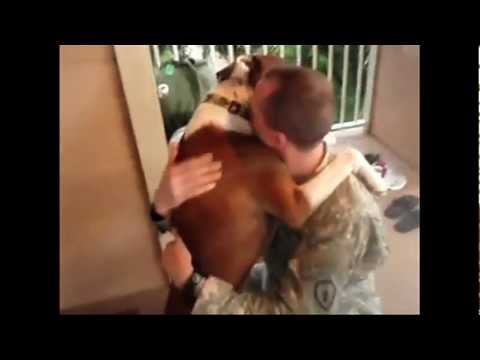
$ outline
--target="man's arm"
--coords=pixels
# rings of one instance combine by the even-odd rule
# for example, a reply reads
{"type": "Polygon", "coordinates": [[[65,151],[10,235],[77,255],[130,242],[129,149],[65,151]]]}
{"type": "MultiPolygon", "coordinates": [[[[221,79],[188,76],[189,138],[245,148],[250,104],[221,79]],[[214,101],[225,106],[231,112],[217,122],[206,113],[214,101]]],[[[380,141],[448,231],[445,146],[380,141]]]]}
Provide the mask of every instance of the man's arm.
{"type": "MultiPolygon", "coordinates": [[[[220,279],[213,277],[209,277],[203,285],[198,295],[192,314],[287,314],[294,313],[296,309],[286,302],[284,298],[279,294],[248,292],[237,293],[230,284],[220,279]]],[[[298,294],[291,294],[294,298],[298,298],[298,294]]]]}
{"type": "MultiPolygon", "coordinates": [[[[281,279],[280,292],[273,294],[250,292],[246,292],[239,293],[235,292],[232,285],[220,279],[214,277],[210,277],[200,284],[196,292],[196,302],[192,312],[194,314],[285,314],[297,311],[301,292],[295,273],[291,271],[281,279]]],[[[181,239],[177,234],[176,241],[169,243],[163,253],[162,258],[163,265],[167,273],[172,280],[173,284],[179,289],[185,289],[189,280],[192,276],[194,270],[191,263],[191,255],[181,239]]]]}
{"type": "Polygon", "coordinates": [[[209,278],[198,297],[193,313],[212,313],[229,314],[233,313],[246,314],[285,314],[299,311],[300,288],[294,267],[290,267],[290,262],[302,238],[302,233],[291,228],[274,217],[270,217],[270,224],[273,229],[273,238],[266,254],[265,261],[268,271],[268,284],[266,292],[261,292],[257,289],[236,293],[231,285],[219,279],[209,278]]]}
{"type": "MultiPolygon", "coordinates": [[[[386,257],[388,250],[384,242],[381,220],[372,214],[366,204],[364,209],[345,211],[343,215],[325,218],[320,212],[319,224],[311,223],[315,228],[311,233],[312,237],[303,239],[302,247],[296,258],[301,271],[291,262],[289,269],[280,280],[278,291],[272,294],[252,292],[235,292],[233,286],[218,278],[210,277],[201,284],[192,314],[284,314],[299,313],[332,314],[379,313],[379,307],[374,289],[365,279],[386,257]],[[361,277],[352,276],[353,272],[361,277]]],[[[164,253],[164,266],[177,288],[182,288],[193,272],[190,255],[180,238],[168,245],[164,253]]]]}
{"type": "Polygon", "coordinates": [[[351,147],[347,147],[337,154],[331,163],[328,164],[322,171],[300,186],[300,188],[310,205],[311,209],[315,209],[323,203],[337,188],[346,179],[353,174],[357,175],[368,188],[375,194],[384,194],[387,190],[387,185],[380,176],[373,168],[359,151],[351,147]]]}
{"type": "Polygon", "coordinates": [[[335,194],[326,201],[309,220],[304,229],[303,246],[297,254],[302,279],[303,295],[303,301],[309,312],[319,314],[353,314],[378,313],[380,308],[373,284],[373,280],[367,280],[373,273],[385,260],[388,254],[388,248],[385,242],[384,232],[381,212],[373,197],[359,180],[352,176],[338,188],[335,194]]]}
{"type": "Polygon", "coordinates": [[[185,127],[177,130],[172,137],[169,143],[169,160],[159,185],[155,193],[153,203],[151,214],[152,219],[158,225],[164,222],[164,225],[160,225],[159,241],[162,249],[163,250],[168,243],[174,239],[174,234],[170,231],[165,231],[168,227],[168,220],[171,210],[186,201],[192,198],[200,195],[213,189],[221,176],[221,163],[213,160],[212,154],[208,154],[179,162],[175,162],[178,151],[179,143],[185,131],[185,127]]]}

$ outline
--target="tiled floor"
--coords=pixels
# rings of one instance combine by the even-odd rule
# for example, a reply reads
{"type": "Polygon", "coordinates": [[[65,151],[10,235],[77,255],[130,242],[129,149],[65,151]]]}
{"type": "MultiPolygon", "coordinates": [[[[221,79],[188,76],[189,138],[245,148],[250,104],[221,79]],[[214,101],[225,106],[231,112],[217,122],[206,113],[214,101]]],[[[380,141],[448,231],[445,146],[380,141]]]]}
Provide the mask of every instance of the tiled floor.
{"type": "MultiPolygon", "coordinates": [[[[376,278],[378,291],[382,297],[384,314],[419,314],[419,308],[420,240],[419,229],[403,234],[397,233],[393,227],[396,222],[385,218],[386,234],[391,253],[389,258],[384,266],[378,270],[376,278]]],[[[346,131],[337,135],[337,145],[347,144],[365,153],[371,152],[380,154],[389,166],[407,176],[408,184],[403,190],[392,192],[379,200],[382,210],[386,208],[394,198],[407,194],[419,195],[419,174],[412,169],[388,149],[371,137],[363,135],[355,135],[359,133],[346,131]]]]}

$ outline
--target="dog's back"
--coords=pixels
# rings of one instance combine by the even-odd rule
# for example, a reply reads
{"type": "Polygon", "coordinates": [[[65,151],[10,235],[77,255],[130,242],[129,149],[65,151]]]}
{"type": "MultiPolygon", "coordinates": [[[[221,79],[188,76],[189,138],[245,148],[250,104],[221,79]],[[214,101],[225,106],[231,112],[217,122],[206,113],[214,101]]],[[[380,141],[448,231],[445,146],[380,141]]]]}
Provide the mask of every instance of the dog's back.
{"type": "MultiPolygon", "coordinates": [[[[186,202],[172,213],[173,223],[190,251],[195,268],[199,272],[221,278],[232,284],[238,289],[246,278],[251,267],[264,252],[270,239],[267,215],[269,213],[291,225],[298,227],[310,210],[307,202],[302,193],[298,190],[285,165],[274,153],[254,136],[238,133],[243,123],[220,108],[207,108],[203,113],[199,112],[195,114],[186,132],[186,136],[179,149],[178,161],[207,153],[213,153],[214,158],[221,161],[223,175],[214,190],[186,202]]],[[[274,56],[254,56],[250,58],[241,58],[218,74],[220,85],[215,89],[216,94],[243,104],[247,103],[256,84],[264,73],[276,66],[282,64],[282,60],[274,56]]],[[[193,304],[187,304],[176,289],[172,288],[168,300],[166,313],[190,313],[193,304]]]]}
{"type": "MultiPolygon", "coordinates": [[[[213,153],[214,159],[222,161],[222,178],[213,190],[199,197],[189,200],[173,212],[171,219],[192,255],[194,266],[197,271],[223,279],[239,288],[248,275],[248,271],[263,253],[269,241],[267,219],[264,206],[256,195],[259,191],[268,192],[269,180],[274,174],[286,172],[285,166],[275,154],[255,137],[229,132],[212,127],[205,127],[181,143],[178,161],[206,153],[213,153]]],[[[193,304],[184,304],[173,288],[167,306],[166,313],[189,313],[193,304]]]]}
{"type": "Polygon", "coordinates": [[[179,160],[209,152],[213,154],[215,159],[222,161],[222,177],[215,189],[197,198],[188,201],[173,212],[173,221],[192,254],[194,264],[198,270],[207,274],[220,277],[237,286],[243,281],[247,271],[264,251],[267,228],[264,210],[256,197],[257,189],[263,187],[268,188],[266,171],[273,168],[276,162],[281,168],[283,165],[273,152],[254,137],[231,132],[227,132],[210,127],[203,129],[182,143],[179,160]]]}

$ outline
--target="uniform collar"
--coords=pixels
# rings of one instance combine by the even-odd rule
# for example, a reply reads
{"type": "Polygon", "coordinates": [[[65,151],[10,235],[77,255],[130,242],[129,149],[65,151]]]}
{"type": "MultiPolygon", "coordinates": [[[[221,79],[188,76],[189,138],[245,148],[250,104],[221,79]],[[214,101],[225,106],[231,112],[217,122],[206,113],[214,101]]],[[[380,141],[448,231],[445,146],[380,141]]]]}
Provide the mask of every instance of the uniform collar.
{"type": "Polygon", "coordinates": [[[319,173],[321,171],[328,165],[330,156],[331,154],[329,148],[329,147],[326,141],[323,141],[324,147],[324,154],[321,162],[315,171],[315,173],[319,173]]]}

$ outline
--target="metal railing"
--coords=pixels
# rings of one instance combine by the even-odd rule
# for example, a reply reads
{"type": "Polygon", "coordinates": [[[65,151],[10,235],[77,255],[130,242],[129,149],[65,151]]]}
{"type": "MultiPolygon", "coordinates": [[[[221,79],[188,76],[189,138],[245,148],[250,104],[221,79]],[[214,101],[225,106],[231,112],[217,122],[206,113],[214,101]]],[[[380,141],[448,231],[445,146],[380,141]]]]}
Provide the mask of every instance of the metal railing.
{"type": "MultiPolygon", "coordinates": [[[[205,45],[201,47],[208,49],[204,53],[204,58],[210,61],[216,72],[234,61],[236,57],[242,54],[265,54],[274,53],[285,59],[287,56],[286,47],[294,48],[296,52],[293,63],[300,66],[307,66],[315,70],[324,72],[330,81],[334,80],[335,85],[339,85],[340,89],[339,100],[338,118],[333,126],[333,130],[365,126],[370,119],[373,94],[374,80],[376,69],[378,45],[331,45],[325,46],[311,45],[226,45],[226,52],[225,45],[205,45]],[[319,46],[327,50],[322,55],[326,61],[327,66],[319,69],[319,46]],[[343,59],[341,63],[341,77],[340,70],[335,68],[335,61],[340,52],[343,59]],[[355,64],[351,64],[352,49],[355,53],[355,64]],[[304,57],[302,53],[311,48],[308,58],[304,57]],[[353,76],[349,76],[352,69],[352,65],[356,70],[353,76]],[[218,50],[219,46],[223,47],[224,55],[218,50]],[[353,87],[349,88],[349,84],[355,84],[353,93],[353,87]],[[310,58],[311,62],[307,63],[310,58]]],[[[155,67],[161,67],[160,45],[151,45],[155,67]]],[[[170,48],[174,60],[178,61],[182,55],[180,49],[184,45],[166,45],[170,48]]]]}

